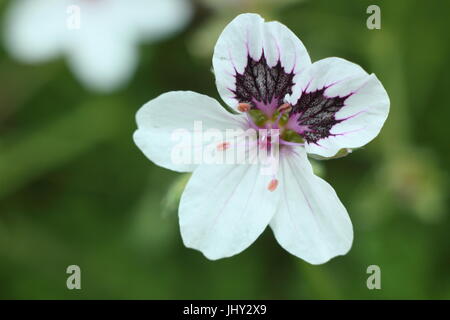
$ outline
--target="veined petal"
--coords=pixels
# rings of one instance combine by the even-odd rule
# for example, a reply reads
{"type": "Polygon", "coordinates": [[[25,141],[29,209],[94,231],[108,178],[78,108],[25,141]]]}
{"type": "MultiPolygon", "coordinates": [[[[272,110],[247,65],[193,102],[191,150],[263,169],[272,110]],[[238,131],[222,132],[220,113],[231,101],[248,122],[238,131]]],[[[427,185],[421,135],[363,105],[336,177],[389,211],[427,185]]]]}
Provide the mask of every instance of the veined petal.
{"type": "Polygon", "coordinates": [[[242,116],[230,114],[213,98],[190,91],[177,91],[163,94],[144,105],[137,113],[136,117],[138,128],[134,134],[134,140],[136,144],[147,157],[156,164],[171,170],[183,172],[193,171],[198,165],[193,163],[174,162],[172,153],[177,147],[182,151],[188,152],[192,155],[202,147],[214,142],[192,139],[195,121],[201,121],[202,130],[215,129],[221,131],[245,127],[245,120],[242,116]],[[174,135],[177,131],[181,134],[176,140],[174,135]]]}
{"type": "Polygon", "coordinates": [[[328,58],[316,62],[307,70],[295,78],[295,90],[289,101],[293,106],[292,115],[296,115],[296,125],[302,128],[302,134],[305,138],[307,152],[325,157],[334,156],[340,149],[361,147],[369,142],[377,136],[388,115],[390,102],[385,89],[375,75],[366,73],[360,66],[340,58],[328,58]]]}
{"type": "Polygon", "coordinates": [[[260,173],[261,166],[254,164],[242,164],[240,165],[201,165],[194,172],[181,198],[179,213],[181,233],[185,246],[201,251],[208,258],[212,260],[228,257],[239,253],[251,245],[264,230],[275,213],[280,195],[279,190],[269,191],[268,186],[271,177],[260,173]]]}
{"type": "Polygon", "coordinates": [[[218,90],[223,100],[232,108],[236,108],[239,103],[249,103],[269,113],[281,104],[286,95],[292,94],[293,78],[311,64],[309,56],[301,41],[285,26],[277,22],[266,22],[258,14],[241,14],[228,24],[220,36],[215,47],[213,59],[213,64],[218,90]]]}
{"type": "Polygon", "coordinates": [[[353,236],[352,225],[346,210],[333,189],[328,183],[313,174],[312,168],[306,156],[306,152],[301,148],[291,150],[281,158],[280,169],[280,191],[282,195],[279,208],[270,224],[276,238],[282,247],[292,254],[312,264],[321,264],[336,256],[346,254],[351,247],[353,236]]]}

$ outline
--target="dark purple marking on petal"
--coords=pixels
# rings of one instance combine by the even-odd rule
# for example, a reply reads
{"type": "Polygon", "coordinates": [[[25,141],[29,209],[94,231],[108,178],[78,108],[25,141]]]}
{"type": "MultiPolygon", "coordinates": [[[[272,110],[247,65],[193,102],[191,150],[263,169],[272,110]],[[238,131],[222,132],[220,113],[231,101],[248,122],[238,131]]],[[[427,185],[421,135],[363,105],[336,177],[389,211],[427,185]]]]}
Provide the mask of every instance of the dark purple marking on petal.
{"type": "Polygon", "coordinates": [[[315,143],[319,140],[334,135],[329,132],[333,126],[345,120],[346,119],[336,119],[336,114],[345,104],[346,99],[350,97],[353,93],[347,95],[342,97],[329,97],[324,94],[325,90],[330,86],[310,92],[303,92],[300,98],[291,111],[291,116],[295,115],[298,127],[302,128],[302,132],[299,132],[305,139],[308,143],[315,143]]]}
{"type": "Polygon", "coordinates": [[[285,96],[292,93],[294,72],[287,73],[282,66],[280,61],[273,67],[269,66],[263,53],[258,61],[252,59],[249,54],[247,65],[242,75],[236,71],[235,77],[236,79],[236,89],[231,91],[235,94],[235,99],[242,103],[250,103],[253,108],[258,108],[270,115],[275,111],[277,107],[281,105],[285,96]]]}

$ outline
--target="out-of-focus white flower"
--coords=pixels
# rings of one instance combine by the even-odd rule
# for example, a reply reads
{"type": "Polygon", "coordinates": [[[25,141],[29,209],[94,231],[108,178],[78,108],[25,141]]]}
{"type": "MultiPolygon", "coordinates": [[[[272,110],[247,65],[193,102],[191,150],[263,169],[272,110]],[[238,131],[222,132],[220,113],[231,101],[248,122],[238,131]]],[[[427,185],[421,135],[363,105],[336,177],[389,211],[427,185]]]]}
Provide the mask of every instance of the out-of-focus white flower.
{"type": "MultiPolygon", "coordinates": [[[[225,29],[216,44],[213,59],[213,64],[217,87],[222,99],[239,114],[228,113],[215,99],[192,92],[168,92],[147,103],[137,113],[138,128],[133,139],[146,156],[156,164],[172,170],[193,173],[181,198],[179,211],[181,235],[186,246],[199,250],[211,260],[234,255],[249,247],[269,224],[281,246],[291,253],[313,264],[321,264],[338,255],[346,254],[352,245],[353,229],[347,211],[330,185],[314,174],[307,157],[308,153],[323,158],[341,156],[368,143],[378,135],[388,115],[390,102],[385,89],[374,74],[368,74],[360,66],[340,58],[328,58],[312,63],[303,43],[285,26],[277,22],[266,22],[257,14],[243,14],[234,19],[225,29]],[[192,123],[202,119],[205,130],[228,131],[234,129],[258,129],[259,140],[248,141],[249,149],[279,148],[279,170],[269,176],[261,174],[261,163],[232,164],[180,163],[174,161],[173,152],[176,142],[173,138],[173,131],[182,127],[187,133],[192,132],[192,123]],[[275,144],[274,136],[264,134],[269,129],[278,129],[280,140],[275,144]]],[[[232,141],[223,141],[220,136],[207,142],[215,146],[226,155],[236,151],[232,141]]],[[[201,147],[202,140],[181,146],[194,152],[201,147]]]]}
{"type": "Polygon", "coordinates": [[[151,42],[167,36],[185,26],[191,17],[192,12],[191,3],[185,0],[14,0],[7,12],[4,35],[6,47],[15,58],[27,63],[36,63],[46,61],[61,55],[65,55],[71,68],[77,77],[88,87],[94,90],[108,92],[123,86],[129,79],[136,68],[138,58],[137,45],[141,42],[151,42]]]}

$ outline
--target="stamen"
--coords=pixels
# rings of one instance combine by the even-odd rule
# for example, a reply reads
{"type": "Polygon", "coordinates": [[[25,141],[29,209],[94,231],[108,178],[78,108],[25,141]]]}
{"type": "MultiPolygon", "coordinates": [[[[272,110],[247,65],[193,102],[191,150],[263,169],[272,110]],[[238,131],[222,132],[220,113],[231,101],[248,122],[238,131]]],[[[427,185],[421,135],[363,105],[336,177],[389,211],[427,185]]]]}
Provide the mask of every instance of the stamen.
{"type": "Polygon", "coordinates": [[[285,103],[283,104],[279,107],[278,108],[277,110],[281,113],[289,113],[292,109],[292,105],[289,104],[289,103],[285,103]]]}
{"type": "Polygon", "coordinates": [[[267,189],[272,192],[275,191],[278,186],[278,182],[279,183],[277,179],[272,179],[269,183],[267,189]]]}
{"type": "Polygon", "coordinates": [[[219,143],[217,146],[217,150],[219,151],[223,151],[229,148],[230,147],[230,143],[228,142],[222,142],[224,143],[219,143]]]}
{"type": "Polygon", "coordinates": [[[237,107],[237,109],[241,112],[247,112],[251,109],[251,105],[247,103],[239,103],[237,107]]]}

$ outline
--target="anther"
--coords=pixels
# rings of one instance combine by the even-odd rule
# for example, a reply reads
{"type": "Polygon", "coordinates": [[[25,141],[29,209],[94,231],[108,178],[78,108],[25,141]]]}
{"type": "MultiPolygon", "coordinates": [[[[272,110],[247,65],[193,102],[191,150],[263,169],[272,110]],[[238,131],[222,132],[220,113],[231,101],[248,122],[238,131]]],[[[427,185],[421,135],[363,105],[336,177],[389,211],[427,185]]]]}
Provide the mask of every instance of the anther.
{"type": "Polygon", "coordinates": [[[229,148],[230,147],[230,143],[228,142],[222,142],[224,143],[219,143],[217,146],[217,150],[219,151],[223,151],[229,148]]]}
{"type": "Polygon", "coordinates": [[[278,111],[281,113],[288,113],[292,110],[292,106],[288,103],[286,103],[282,104],[279,108],[278,106],[277,112],[278,111]]]}
{"type": "Polygon", "coordinates": [[[276,190],[278,186],[278,182],[279,183],[277,179],[272,179],[269,183],[267,189],[272,192],[276,190]]]}
{"type": "Polygon", "coordinates": [[[247,112],[251,109],[251,105],[247,103],[239,103],[237,107],[237,109],[241,112],[247,112]]]}

